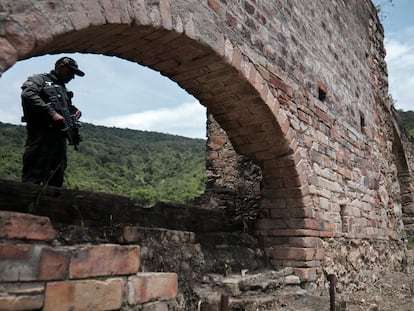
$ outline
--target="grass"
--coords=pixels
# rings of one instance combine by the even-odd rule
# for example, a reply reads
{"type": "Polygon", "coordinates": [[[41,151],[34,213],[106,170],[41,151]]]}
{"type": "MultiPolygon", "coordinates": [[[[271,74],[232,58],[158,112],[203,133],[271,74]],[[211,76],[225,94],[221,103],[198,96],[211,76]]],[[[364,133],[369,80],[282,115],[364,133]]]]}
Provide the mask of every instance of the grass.
{"type": "Polygon", "coordinates": [[[407,248],[410,249],[414,249],[414,236],[411,236],[408,240],[407,248]]]}

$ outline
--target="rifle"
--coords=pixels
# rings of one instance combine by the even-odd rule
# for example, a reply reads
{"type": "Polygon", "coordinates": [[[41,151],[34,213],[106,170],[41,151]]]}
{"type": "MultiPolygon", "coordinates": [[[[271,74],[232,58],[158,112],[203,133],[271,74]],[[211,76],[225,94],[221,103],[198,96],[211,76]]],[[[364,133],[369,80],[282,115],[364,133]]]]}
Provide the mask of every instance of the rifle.
{"type": "Polygon", "coordinates": [[[79,131],[81,124],[75,115],[75,111],[73,111],[73,106],[69,103],[67,99],[71,95],[62,93],[62,88],[53,84],[49,82],[43,89],[46,94],[48,95],[50,100],[56,111],[62,115],[64,119],[64,127],[60,130],[65,132],[68,140],[69,145],[73,145],[76,151],[79,144],[82,140],[79,131]]]}

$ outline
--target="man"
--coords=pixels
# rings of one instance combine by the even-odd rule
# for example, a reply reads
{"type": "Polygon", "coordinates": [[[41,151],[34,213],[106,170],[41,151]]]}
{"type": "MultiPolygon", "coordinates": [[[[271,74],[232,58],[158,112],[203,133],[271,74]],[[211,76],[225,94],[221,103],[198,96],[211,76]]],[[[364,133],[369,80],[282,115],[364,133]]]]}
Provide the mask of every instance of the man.
{"type": "Polygon", "coordinates": [[[63,186],[64,174],[67,165],[66,146],[66,138],[71,143],[77,145],[80,141],[72,142],[73,135],[71,126],[68,115],[74,117],[76,120],[80,118],[81,112],[72,104],[71,100],[73,93],[67,90],[65,85],[75,77],[75,75],[84,76],[84,72],[79,69],[76,61],[68,57],[62,57],[56,61],[54,70],[49,73],[37,74],[28,78],[26,82],[22,85],[22,91],[21,96],[24,115],[23,120],[27,123],[26,127],[27,131],[27,137],[25,149],[23,156],[22,181],[38,184],[45,184],[59,187],[63,186]]]}

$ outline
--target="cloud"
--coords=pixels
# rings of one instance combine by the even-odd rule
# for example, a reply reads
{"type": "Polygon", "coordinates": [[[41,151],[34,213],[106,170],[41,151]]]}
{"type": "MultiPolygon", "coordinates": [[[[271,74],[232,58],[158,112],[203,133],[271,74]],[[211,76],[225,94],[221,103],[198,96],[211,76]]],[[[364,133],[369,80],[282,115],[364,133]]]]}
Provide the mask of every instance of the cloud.
{"type": "Polygon", "coordinates": [[[397,33],[391,33],[386,37],[385,44],[387,51],[386,59],[389,76],[389,91],[396,103],[396,108],[401,109],[405,111],[410,110],[414,110],[414,41],[414,27],[409,27],[397,33]]]}
{"type": "Polygon", "coordinates": [[[174,107],[143,111],[143,112],[107,117],[107,118],[92,120],[86,120],[86,122],[92,123],[97,125],[112,126],[120,128],[126,128],[140,130],[154,131],[166,133],[173,133],[179,135],[196,138],[205,138],[206,111],[204,107],[197,102],[193,102],[191,103],[185,103],[174,107]]]}
{"type": "MultiPolygon", "coordinates": [[[[19,119],[18,114],[6,110],[0,109],[1,120],[0,122],[5,123],[15,124],[19,124],[20,123],[18,119],[19,119]]],[[[22,115],[22,113],[19,114],[22,115]]]]}

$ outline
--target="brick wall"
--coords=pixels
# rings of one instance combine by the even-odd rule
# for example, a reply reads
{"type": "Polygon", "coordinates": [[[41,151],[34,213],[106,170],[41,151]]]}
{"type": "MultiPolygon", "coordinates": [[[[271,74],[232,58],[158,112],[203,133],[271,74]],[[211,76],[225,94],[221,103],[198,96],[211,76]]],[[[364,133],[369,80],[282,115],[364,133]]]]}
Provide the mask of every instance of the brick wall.
{"type": "MultiPolygon", "coordinates": [[[[274,267],[292,266],[307,281],[323,280],[327,264],[334,257],[326,243],[355,240],[383,241],[397,250],[400,259],[404,257],[404,247],[398,246],[403,237],[401,181],[398,177],[396,146],[399,139],[388,95],[387,75],[383,42],[383,30],[371,1],[264,1],[242,0],[220,1],[216,0],[156,1],[75,1],[46,2],[28,1],[21,5],[12,0],[1,3],[2,19],[0,23],[0,74],[19,60],[38,55],[71,51],[98,53],[117,56],[150,67],[175,81],[204,104],[226,134],[236,153],[250,159],[262,172],[260,205],[256,211],[255,233],[262,241],[274,267]]],[[[403,262],[383,259],[381,267],[399,268],[403,262]]],[[[408,170],[408,183],[413,179],[408,170]]],[[[369,269],[369,262],[363,268],[369,269]]]]}
{"type": "Polygon", "coordinates": [[[70,310],[118,310],[132,306],[146,308],[158,306],[159,310],[168,310],[166,300],[175,298],[177,293],[177,275],[173,273],[161,273],[141,272],[140,249],[138,245],[99,244],[93,245],[62,246],[56,245],[55,232],[48,218],[19,213],[1,211],[0,216],[0,310],[8,311],[17,310],[42,310],[47,311],[70,310]]]}

